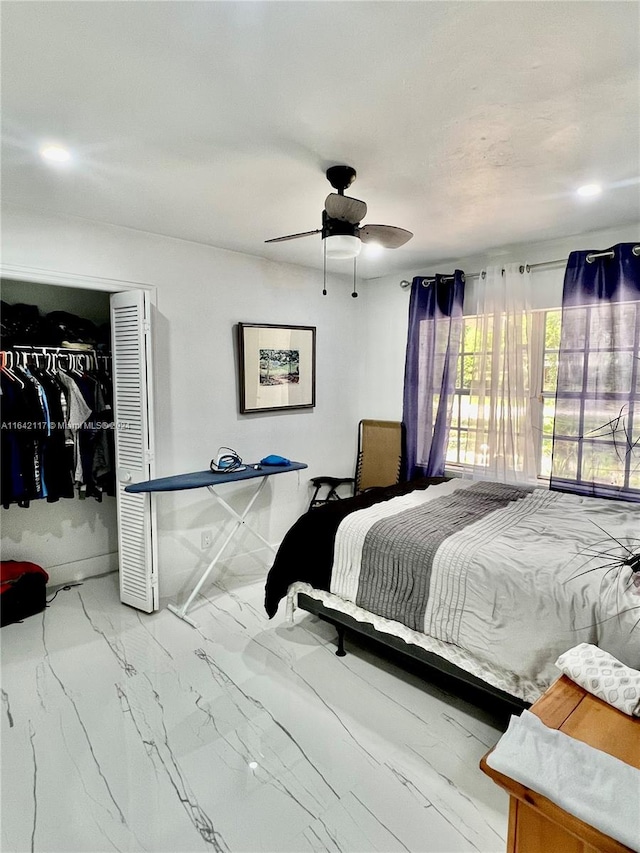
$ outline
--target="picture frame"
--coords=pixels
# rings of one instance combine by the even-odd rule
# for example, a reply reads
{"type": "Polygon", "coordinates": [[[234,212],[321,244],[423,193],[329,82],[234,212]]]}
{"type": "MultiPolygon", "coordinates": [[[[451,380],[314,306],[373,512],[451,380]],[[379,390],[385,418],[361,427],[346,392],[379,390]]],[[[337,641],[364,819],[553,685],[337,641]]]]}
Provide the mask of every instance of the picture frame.
{"type": "Polygon", "coordinates": [[[315,359],[316,327],[309,326],[245,323],[238,323],[239,383],[240,414],[311,408],[315,407],[315,359]]]}

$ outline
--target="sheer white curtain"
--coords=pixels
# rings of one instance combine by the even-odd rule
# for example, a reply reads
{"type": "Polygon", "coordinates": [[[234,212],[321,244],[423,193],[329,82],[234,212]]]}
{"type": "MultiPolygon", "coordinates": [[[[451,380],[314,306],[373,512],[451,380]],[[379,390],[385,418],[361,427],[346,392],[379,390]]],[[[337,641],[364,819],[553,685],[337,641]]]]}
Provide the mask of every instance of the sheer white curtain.
{"type": "Polygon", "coordinates": [[[537,474],[536,444],[532,422],[536,404],[536,385],[530,379],[542,368],[532,346],[531,277],[526,267],[512,264],[503,267],[490,267],[478,283],[477,321],[470,331],[470,340],[465,341],[465,350],[471,350],[471,377],[468,409],[467,462],[471,463],[469,472],[474,479],[487,479],[511,483],[535,483],[537,474]]]}

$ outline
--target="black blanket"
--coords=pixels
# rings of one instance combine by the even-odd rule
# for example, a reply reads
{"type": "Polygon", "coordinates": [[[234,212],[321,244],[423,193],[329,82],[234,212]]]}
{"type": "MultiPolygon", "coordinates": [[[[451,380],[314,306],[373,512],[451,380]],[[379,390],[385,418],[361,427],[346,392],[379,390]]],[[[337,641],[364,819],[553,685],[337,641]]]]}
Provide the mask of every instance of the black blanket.
{"type": "Polygon", "coordinates": [[[353,498],[330,502],[307,512],[298,519],[284,537],[266,581],[265,598],[265,609],[270,618],[276,614],[280,600],[286,595],[289,586],[296,581],[306,582],[317,589],[328,591],[330,587],[331,573],[336,532],[342,520],[350,513],[403,494],[447,481],[446,476],[420,479],[386,488],[373,488],[353,498]]]}

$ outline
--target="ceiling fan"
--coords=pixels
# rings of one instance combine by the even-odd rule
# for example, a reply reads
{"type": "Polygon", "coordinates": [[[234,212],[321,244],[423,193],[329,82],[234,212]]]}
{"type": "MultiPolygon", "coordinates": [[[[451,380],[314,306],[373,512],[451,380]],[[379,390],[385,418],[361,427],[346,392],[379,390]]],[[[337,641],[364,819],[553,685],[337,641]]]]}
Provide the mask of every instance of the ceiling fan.
{"type": "Polygon", "coordinates": [[[322,214],[322,228],[271,239],[264,242],[270,243],[287,241],[320,233],[324,242],[325,257],[334,258],[354,258],[359,255],[362,243],[374,243],[382,247],[391,249],[400,247],[413,237],[412,232],[398,227],[383,225],[359,225],[367,212],[367,205],[363,201],[344,195],[344,191],[352,184],[356,177],[355,169],[346,165],[336,165],[327,169],[326,176],[332,187],[338,191],[327,196],[322,214]]]}

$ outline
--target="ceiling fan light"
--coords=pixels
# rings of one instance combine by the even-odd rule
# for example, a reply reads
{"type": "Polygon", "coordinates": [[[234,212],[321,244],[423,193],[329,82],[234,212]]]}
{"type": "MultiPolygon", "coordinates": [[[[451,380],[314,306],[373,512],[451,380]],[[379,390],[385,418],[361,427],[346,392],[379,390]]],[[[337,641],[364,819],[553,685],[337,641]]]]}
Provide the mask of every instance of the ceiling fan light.
{"type": "Polygon", "coordinates": [[[369,257],[378,257],[382,255],[385,251],[385,247],[381,243],[375,242],[369,242],[366,246],[366,255],[369,257]]]}
{"type": "Polygon", "coordinates": [[[353,235],[342,234],[328,236],[325,238],[326,258],[337,259],[347,259],[356,257],[360,254],[361,248],[361,242],[359,238],[353,235]]]}

